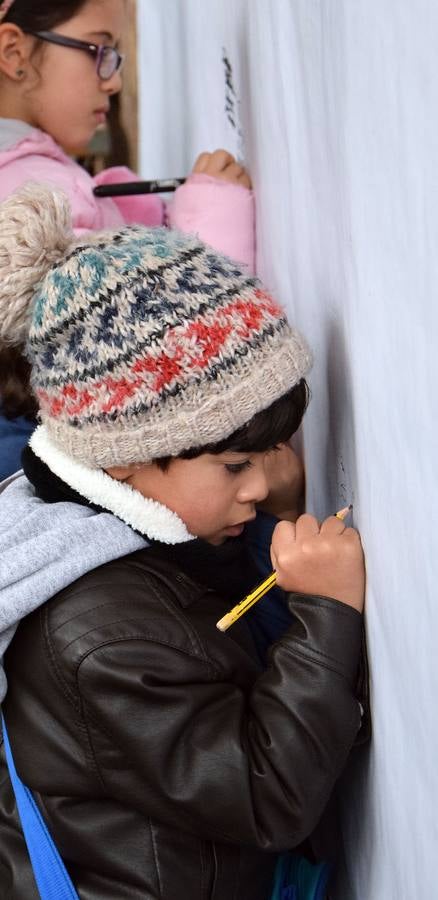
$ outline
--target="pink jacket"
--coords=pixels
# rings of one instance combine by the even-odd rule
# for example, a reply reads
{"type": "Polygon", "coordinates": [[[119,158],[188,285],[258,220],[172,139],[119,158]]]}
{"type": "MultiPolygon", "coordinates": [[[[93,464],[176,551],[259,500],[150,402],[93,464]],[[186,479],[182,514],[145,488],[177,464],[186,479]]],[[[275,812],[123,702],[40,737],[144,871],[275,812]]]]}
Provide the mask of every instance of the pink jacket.
{"type": "Polygon", "coordinates": [[[11,147],[0,152],[0,202],[27,182],[42,182],[61,188],[71,200],[74,226],[77,233],[115,227],[125,223],[140,223],[149,226],[161,225],[165,222],[171,227],[197,234],[205,242],[249,267],[252,273],[255,264],[254,205],[252,192],[243,187],[206,175],[192,175],[175,193],[172,203],[167,207],[158,195],[143,195],[124,198],[95,198],[92,191],[95,184],[138,179],[128,168],[120,167],[106,170],[93,179],[57,145],[49,135],[35,129],[11,147]]]}

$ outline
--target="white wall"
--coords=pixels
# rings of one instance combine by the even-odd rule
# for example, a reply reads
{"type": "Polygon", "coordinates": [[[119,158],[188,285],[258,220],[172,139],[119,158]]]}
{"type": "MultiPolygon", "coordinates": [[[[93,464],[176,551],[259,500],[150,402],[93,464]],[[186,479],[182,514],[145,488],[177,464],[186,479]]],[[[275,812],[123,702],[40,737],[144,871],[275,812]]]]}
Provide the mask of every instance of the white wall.
{"type": "Polygon", "coordinates": [[[311,381],[313,397],[304,432],[308,487],[308,509],[322,516],[353,500],[355,523],[362,533],[368,568],[367,624],[372,675],[374,738],[371,751],[350,780],[345,800],[344,831],[347,863],[345,882],[337,900],[410,900],[438,896],[435,856],[438,836],[437,658],[437,455],[438,131],[438,5],[431,0],[228,0],[139,0],[142,92],[142,174],[146,177],[183,175],[199,151],[224,145],[246,155],[257,191],[259,272],[289,308],[291,318],[313,344],[316,361],[311,381]],[[223,46],[232,65],[239,125],[233,129],[225,112],[223,46]]]}

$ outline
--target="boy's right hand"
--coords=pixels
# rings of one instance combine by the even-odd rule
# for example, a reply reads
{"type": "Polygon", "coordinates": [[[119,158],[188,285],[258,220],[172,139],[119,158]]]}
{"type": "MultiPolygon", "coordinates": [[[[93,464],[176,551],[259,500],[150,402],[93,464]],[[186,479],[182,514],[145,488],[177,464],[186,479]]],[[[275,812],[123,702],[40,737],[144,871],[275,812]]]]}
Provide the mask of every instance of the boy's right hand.
{"type": "Polygon", "coordinates": [[[335,599],[362,612],[364,604],[365,580],[365,569],[363,552],[359,534],[355,529],[348,527],[341,520],[332,515],[320,524],[315,517],[306,514],[299,517],[296,523],[284,521],[279,522],[274,530],[271,547],[271,560],[277,575],[277,585],[286,591],[323,596],[335,599]]]}

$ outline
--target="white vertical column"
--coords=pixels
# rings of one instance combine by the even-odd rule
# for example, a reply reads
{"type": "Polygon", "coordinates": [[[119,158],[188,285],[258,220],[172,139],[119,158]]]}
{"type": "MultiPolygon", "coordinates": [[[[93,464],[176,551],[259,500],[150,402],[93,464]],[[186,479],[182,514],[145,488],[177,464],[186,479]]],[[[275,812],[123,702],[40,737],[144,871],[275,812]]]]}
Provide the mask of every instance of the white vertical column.
{"type": "Polygon", "coordinates": [[[436,725],[438,604],[435,599],[437,578],[437,440],[438,146],[438,5],[427,0],[181,0],[141,0],[140,37],[142,173],[146,177],[184,174],[200,151],[224,145],[247,156],[257,195],[259,270],[314,346],[315,365],[311,380],[313,398],[304,429],[309,509],[322,516],[351,501],[367,554],[368,589],[367,622],[371,665],[374,732],[372,747],[346,784],[343,830],[347,865],[338,900],[408,900],[436,896],[435,851],[438,841],[438,730],[436,725]],[[238,127],[229,122],[223,49],[231,67],[238,127]]]}

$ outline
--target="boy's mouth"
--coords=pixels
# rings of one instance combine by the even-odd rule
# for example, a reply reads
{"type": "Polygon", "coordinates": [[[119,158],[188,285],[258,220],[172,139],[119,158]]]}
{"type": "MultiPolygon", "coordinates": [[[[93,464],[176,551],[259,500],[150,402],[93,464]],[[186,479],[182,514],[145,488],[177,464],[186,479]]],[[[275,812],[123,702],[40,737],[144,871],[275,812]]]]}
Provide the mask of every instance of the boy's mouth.
{"type": "Polygon", "coordinates": [[[224,529],[225,533],[229,536],[238,536],[243,532],[244,526],[245,523],[241,523],[233,526],[230,526],[224,529]]]}
{"type": "Polygon", "coordinates": [[[243,532],[245,525],[249,522],[254,520],[255,516],[252,516],[241,522],[234,525],[229,526],[226,528],[224,530],[228,536],[239,536],[243,532]]]}

